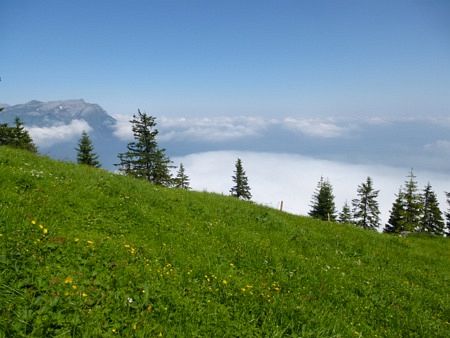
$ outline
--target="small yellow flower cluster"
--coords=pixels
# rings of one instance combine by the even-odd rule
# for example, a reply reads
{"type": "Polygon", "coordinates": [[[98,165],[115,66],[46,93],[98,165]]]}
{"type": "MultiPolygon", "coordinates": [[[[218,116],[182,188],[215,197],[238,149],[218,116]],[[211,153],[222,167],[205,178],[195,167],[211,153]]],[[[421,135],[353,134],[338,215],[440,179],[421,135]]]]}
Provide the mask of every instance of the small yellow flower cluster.
{"type": "Polygon", "coordinates": [[[277,291],[275,292],[280,292],[281,288],[277,282],[273,282],[272,285],[272,290],[277,291]]]}
{"type": "Polygon", "coordinates": [[[243,292],[247,292],[247,291],[251,294],[253,294],[253,292],[251,291],[253,287],[252,285],[248,284],[246,286],[241,288],[242,293],[243,292]]]}
{"type": "MultiPolygon", "coordinates": [[[[66,284],[70,285],[71,289],[76,290],[78,289],[78,286],[75,284],[72,276],[67,276],[64,280],[64,284],[66,284]]],[[[78,294],[82,297],[87,297],[88,295],[84,292],[80,292],[82,293],[76,293],[78,294]]],[[[67,296],[71,295],[71,293],[67,291],[63,294],[67,296]]]]}
{"type": "Polygon", "coordinates": [[[136,249],[133,247],[127,244],[125,244],[124,247],[128,250],[131,255],[135,255],[136,253],[136,249]]]}
{"type": "MultiPolygon", "coordinates": [[[[48,233],[48,229],[41,224],[38,224],[39,229],[42,231],[43,235],[47,235],[48,233]]],[[[37,222],[34,218],[31,222],[31,224],[36,225],[37,223],[37,222]]]]}

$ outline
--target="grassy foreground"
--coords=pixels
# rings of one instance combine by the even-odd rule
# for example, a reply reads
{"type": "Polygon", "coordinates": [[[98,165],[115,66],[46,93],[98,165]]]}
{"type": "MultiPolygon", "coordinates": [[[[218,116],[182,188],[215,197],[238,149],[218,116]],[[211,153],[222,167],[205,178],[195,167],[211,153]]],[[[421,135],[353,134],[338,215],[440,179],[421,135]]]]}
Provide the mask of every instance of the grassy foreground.
{"type": "Polygon", "coordinates": [[[126,336],[277,337],[285,336],[302,337],[449,337],[450,330],[450,240],[443,238],[417,237],[400,238],[291,215],[227,197],[212,194],[164,189],[147,183],[88,167],[58,162],[21,151],[0,147],[0,336],[13,337],[29,336],[90,337],[126,336]]]}

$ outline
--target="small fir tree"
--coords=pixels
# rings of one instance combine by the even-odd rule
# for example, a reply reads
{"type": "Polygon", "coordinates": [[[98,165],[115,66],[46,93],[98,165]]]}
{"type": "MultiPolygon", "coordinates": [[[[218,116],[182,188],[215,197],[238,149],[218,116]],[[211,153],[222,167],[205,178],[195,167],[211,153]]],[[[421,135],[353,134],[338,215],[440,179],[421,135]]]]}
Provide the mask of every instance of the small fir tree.
{"type": "Polygon", "coordinates": [[[158,134],[156,127],[155,117],[150,116],[138,110],[138,114],[133,116],[131,121],[134,141],[127,144],[127,152],[118,154],[119,162],[119,171],[127,175],[146,180],[159,185],[170,186],[172,182],[170,173],[171,163],[170,159],[165,154],[165,150],[158,147],[156,138],[158,134]]]}
{"type": "Polygon", "coordinates": [[[252,196],[250,192],[250,188],[248,184],[248,179],[242,165],[242,161],[239,157],[236,162],[235,167],[234,176],[231,177],[235,185],[229,190],[232,196],[242,199],[250,200],[252,196]]]}
{"type": "Polygon", "coordinates": [[[429,182],[424,190],[423,197],[423,212],[420,224],[420,228],[419,231],[441,236],[443,236],[445,229],[445,224],[443,219],[441,210],[439,208],[439,203],[436,196],[429,182]]]}
{"type": "Polygon", "coordinates": [[[98,161],[98,155],[94,153],[94,148],[92,143],[87,133],[83,131],[77,147],[76,149],[77,153],[77,163],[91,166],[99,168],[101,163],[98,161]]]}
{"type": "Polygon", "coordinates": [[[183,163],[180,163],[178,171],[174,181],[175,188],[183,189],[188,190],[190,189],[189,182],[189,177],[186,175],[183,163]]]}
{"type": "Polygon", "coordinates": [[[414,232],[419,230],[420,226],[421,216],[422,218],[423,204],[422,197],[418,191],[417,185],[417,181],[415,179],[416,176],[413,174],[413,170],[411,169],[408,179],[405,183],[404,198],[404,206],[405,204],[404,214],[402,222],[402,228],[406,231],[414,232]]]}
{"type": "Polygon", "coordinates": [[[369,229],[377,229],[380,224],[380,213],[378,203],[376,199],[378,195],[379,191],[373,189],[373,185],[371,177],[367,177],[366,182],[359,185],[357,191],[358,197],[352,201],[353,207],[353,212],[354,222],[361,227],[369,229]]]}
{"type": "Polygon", "coordinates": [[[336,220],[336,212],[334,200],[333,190],[331,185],[329,181],[325,180],[321,177],[316,190],[312,198],[311,207],[312,208],[309,213],[309,215],[315,218],[323,220],[334,221],[336,220]]]}
{"type": "Polygon", "coordinates": [[[386,233],[400,233],[405,230],[403,226],[404,224],[404,215],[405,211],[404,194],[401,187],[393,204],[388,222],[385,226],[384,231],[386,233]]]}
{"type": "Polygon", "coordinates": [[[350,207],[348,204],[347,200],[343,206],[342,210],[339,214],[339,215],[338,219],[340,223],[352,223],[353,219],[350,207]]]}

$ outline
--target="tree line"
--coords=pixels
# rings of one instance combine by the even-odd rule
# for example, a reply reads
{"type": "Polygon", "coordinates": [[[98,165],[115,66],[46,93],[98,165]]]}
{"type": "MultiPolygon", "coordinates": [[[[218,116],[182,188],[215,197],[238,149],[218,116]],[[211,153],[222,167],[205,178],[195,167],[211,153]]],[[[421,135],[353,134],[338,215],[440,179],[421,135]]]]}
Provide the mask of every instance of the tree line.
{"type": "MultiPolygon", "coordinates": [[[[435,193],[429,183],[420,192],[413,170],[411,170],[403,187],[400,188],[392,207],[388,221],[382,232],[399,234],[416,233],[426,233],[441,236],[445,235],[450,236],[450,208],[445,214],[445,221],[435,193]]],[[[340,213],[336,211],[332,186],[329,181],[321,178],[312,199],[311,208],[309,215],[322,220],[353,224],[366,229],[378,229],[381,225],[379,206],[377,199],[379,191],[374,189],[372,177],[367,177],[366,181],[360,184],[357,189],[357,198],[353,199],[350,206],[346,201],[340,213]]],[[[446,193],[447,202],[450,207],[450,193],[446,193]]]]}
{"type": "MultiPolygon", "coordinates": [[[[189,178],[181,162],[176,175],[172,176],[171,171],[174,167],[164,148],[159,147],[157,141],[158,131],[156,127],[156,118],[139,111],[130,119],[133,135],[133,141],[127,144],[126,151],[118,154],[119,163],[115,164],[119,172],[125,175],[145,180],[151,183],[158,185],[190,190],[189,178]]],[[[436,194],[429,183],[420,192],[417,184],[416,177],[411,170],[404,185],[400,187],[392,206],[388,222],[382,230],[386,233],[402,234],[409,233],[425,233],[441,236],[445,235],[450,236],[450,209],[443,214],[440,209],[436,194]]],[[[379,191],[373,188],[373,179],[369,177],[357,187],[357,196],[350,204],[346,201],[339,214],[335,206],[333,188],[329,180],[321,177],[313,194],[309,216],[321,220],[352,224],[367,229],[378,229],[381,225],[379,206],[377,199],[379,191]]],[[[6,124],[0,124],[0,145],[8,145],[36,152],[37,148],[19,118],[16,118],[14,126],[10,127],[6,124]]],[[[250,200],[252,196],[247,176],[243,167],[242,161],[239,157],[235,164],[234,176],[232,176],[233,186],[230,190],[230,195],[240,199],[250,200]]],[[[77,163],[100,168],[100,162],[88,134],[83,131],[77,147],[77,163]]],[[[447,203],[450,207],[450,193],[446,192],[447,203]]]]}

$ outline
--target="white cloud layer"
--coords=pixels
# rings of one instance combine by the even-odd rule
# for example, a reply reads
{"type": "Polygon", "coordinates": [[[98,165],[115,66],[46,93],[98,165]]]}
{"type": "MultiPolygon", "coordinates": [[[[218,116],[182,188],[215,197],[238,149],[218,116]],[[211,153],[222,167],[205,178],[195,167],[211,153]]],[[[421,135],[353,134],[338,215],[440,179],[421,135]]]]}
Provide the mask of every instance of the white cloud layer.
{"type": "Polygon", "coordinates": [[[325,120],[309,119],[289,118],[283,119],[283,125],[289,129],[299,131],[303,134],[314,137],[333,138],[343,136],[347,132],[346,128],[339,126],[335,122],[325,120]]]}
{"type": "MultiPolygon", "coordinates": [[[[189,140],[213,142],[220,142],[238,139],[260,135],[270,127],[277,126],[312,137],[323,138],[329,138],[340,137],[346,134],[349,128],[339,125],[331,120],[327,119],[287,118],[282,119],[255,117],[220,117],[188,118],[184,117],[174,118],[163,117],[157,121],[161,141],[184,140],[189,140]]],[[[115,116],[117,121],[115,135],[122,140],[128,140],[132,139],[131,123],[129,123],[130,117],[122,115],[115,116]]]]}
{"type": "MultiPolygon", "coordinates": [[[[334,189],[336,206],[339,212],[346,200],[350,205],[352,200],[356,195],[356,189],[369,175],[373,180],[375,189],[380,190],[378,201],[379,201],[383,224],[386,222],[396,194],[406,179],[409,169],[405,168],[401,169],[384,166],[373,166],[355,165],[309,158],[297,155],[248,152],[219,151],[215,152],[198,153],[174,159],[176,163],[182,162],[191,181],[191,186],[195,190],[229,194],[229,190],[233,184],[231,179],[236,159],[240,157],[248,177],[254,201],[274,208],[279,208],[280,201],[284,201],[284,210],[296,214],[306,215],[310,209],[310,202],[313,193],[321,176],[329,179],[334,189]]],[[[441,210],[446,210],[444,191],[450,191],[450,176],[424,171],[416,171],[420,190],[429,180],[440,201],[441,210]]]]}
{"type": "Polygon", "coordinates": [[[70,124],[60,125],[56,125],[48,127],[42,127],[32,126],[27,128],[34,142],[40,147],[46,148],[58,143],[71,140],[76,137],[80,137],[81,133],[84,131],[88,132],[92,130],[89,124],[84,120],[80,120],[72,120],[70,124]]]}

